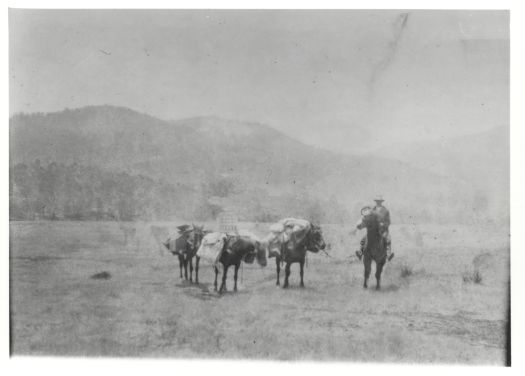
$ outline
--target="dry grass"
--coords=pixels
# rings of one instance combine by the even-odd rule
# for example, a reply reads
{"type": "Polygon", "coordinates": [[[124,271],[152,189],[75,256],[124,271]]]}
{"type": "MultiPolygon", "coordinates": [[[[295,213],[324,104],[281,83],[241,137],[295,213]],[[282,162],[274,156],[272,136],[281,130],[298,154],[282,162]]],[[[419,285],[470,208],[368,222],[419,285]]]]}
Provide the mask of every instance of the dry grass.
{"type": "MultiPolygon", "coordinates": [[[[201,265],[200,287],[179,280],[177,259],[163,251],[155,237],[174,228],[174,224],[154,224],[154,235],[149,224],[134,223],[136,231],[123,233],[116,223],[97,223],[37,222],[39,223],[11,223],[12,329],[14,354],[200,357],[341,360],[500,364],[504,363],[506,291],[508,280],[508,239],[495,230],[430,226],[414,229],[410,226],[391,228],[397,257],[385,269],[381,292],[374,291],[375,281],[372,273],[369,290],[362,290],[363,265],[353,255],[361,235],[349,236],[348,229],[341,226],[323,226],[326,239],[331,245],[330,258],[320,254],[309,254],[304,289],[298,287],[298,265],[292,266],[291,289],[284,290],[275,286],[275,264],[272,258],[265,269],[245,264],[240,281],[240,291],[219,296],[212,291],[213,272],[209,265],[201,265]],[[485,283],[475,285],[462,283],[459,277],[465,269],[471,267],[473,257],[485,283]],[[111,275],[111,279],[91,279],[93,275],[104,271],[111,275]],[[408,272],[407,264],[411,269],[410,279],[402,276],[408,272]],[[417,236],[403,237],[401,231],[417,236]]],[[[265,225],[244,224],[250,230],[264,233],[265,225]]],[[[232,275],[230,271],[227,287],[232,288],[232,275]]]]}

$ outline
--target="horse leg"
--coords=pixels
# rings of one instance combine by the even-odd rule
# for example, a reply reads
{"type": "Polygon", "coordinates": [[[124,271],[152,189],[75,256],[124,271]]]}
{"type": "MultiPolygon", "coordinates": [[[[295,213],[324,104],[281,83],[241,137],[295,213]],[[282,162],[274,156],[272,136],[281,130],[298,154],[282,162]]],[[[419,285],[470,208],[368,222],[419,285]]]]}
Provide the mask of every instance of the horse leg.
{"type": "Polygon", "coordinates": [[[276,266],[277,276],[277,280],[276,285],[279,286],[280,284],[280,269],[281,271],[280,264],[280,260],[278,256],[276,256],[276,266]]]}
{"type": "Polygon", "coordinates": [[[198,284],[199,284],[198,275],[199,267],[200,257],[196,256],[195,274],[195,283],[198,284]]]}
{"type": "Polygon", "coordinates": [[[190,282],[193,282],[193,258],[191,257],[189,257],[189,260],[188,260],[190,268],[190,279],[189,277],[190,282]]]}
{"type": "Polygon", "coordinates": [[[300,287],[304,287],[303,274],[304,276],[304,266],[305,262],[304,260],[300,262],[300,287]]]}
{"type": "Polygon", "coordinates": [[[284,283],[283,288],[288,288],[289,284],[289,279],[291,263],[289,262],[287,262],[285,268],[285,279],[284,283]]]}
{"type": "Polygon", "coordinates": [[[217,284],[218,274],[219,272],[217,266],[214,266],[215,275],[214,286],[214,290],[217,291],[217,290],[218,282],[217,284]]]}
{"type": "Polygon", "coordinates": [[[229,266],[223,266],[223,272],[221,285],[219,291],[219,293],[221,293],[225,291],[227,291],[226,286],[227,273],[229,266]]]}
{"type": "Polygon", "coordinates": [[[182,280],[183,276],[183,265],[184,261],[182,256],[180,255],[178,255],[179,263],[180,273],[180,277],[182,280]]]}
{"type": "Polygon", "coordinates": [[[363,261],[364,265],[364,281],[363,288],[367,288],[368,286],[368,279],[370,275],[371,271],[371,262],[372,262],[371,258],[367,255],[366,254],[363,261]]]}
{"type": "Polygon", "coordinates": [[[376,262],[376,271],[375,275],[376,279],[376,290],[380,290],[381,286],[380,287],[381,281],[381,276],[382,270],[384,266],[386,260],[384,260],[379,263],[376,262]]]}
{"type": "Polygon", "coordinates": [[[234,290],[236,293],[237,289],[237,286],[238,272],[240,265],[240,261],[239,263],[235,265],[234,274],[234,290]]]}
{"type": "Polygon", "coordinates": [[[188,261],[186,257],[186,255],[183,255],[184,274],[185,281],[186,280],[188,280],[188,261]]]}

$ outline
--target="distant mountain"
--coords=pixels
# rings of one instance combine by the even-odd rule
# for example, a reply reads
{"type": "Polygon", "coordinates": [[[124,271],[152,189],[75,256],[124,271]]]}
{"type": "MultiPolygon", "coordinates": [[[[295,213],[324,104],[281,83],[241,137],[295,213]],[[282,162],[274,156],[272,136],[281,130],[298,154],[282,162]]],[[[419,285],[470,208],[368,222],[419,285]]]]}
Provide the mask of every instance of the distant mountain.
{"type": "MultiPolygon", "coordinates": [[[[361,206],[369,202],[375,193],[383,194],[401,222],[418,215],[440,221],[451,215],[456,218],[473,204],[469,184],[455,176],[436,173],[423,166],[412,165],[401,160],[385,158],[386,154],[359,156],[342,155],[305,145],[266,125],[221,119],[216,117],[201,117],[171,121],[165,121],[126,108],[109,106],[94,106],[47,114],[16,115],[10,121],[10,149],[11,163],[33,163],[37,158],[43,163],[56,162],[66,164],[76,163],[108,170],[146,176],[175,185],[229,187],[223,195],[219,193],[214,202],[220,205],[234,206],[251,200],[256,196],[261,200],[260,206],[266,211],[277,210],[276,205],[284,207],[296,197],[332,201],[332,207],[346,208],[352,216],[357,216],[361,206]]],[[[207,192],[216,197],[218,192],[207,192]]]]}
{"type": "Polygon", "coordinates": [[[480,201],[491,200],[494,206],[501,206],[501,211],[509,211],[510,199],[510,140],[508,127],[496,127],[490,130],[471,135],[447,139],[392,145],[375,151],[371,154],[401,161],[421,169],[462,181],[470,186],[473,195],[486,196],[480,201]]]}
{"type": "Polygon", "coordinates": [[[497,127],[490,130],[476,134],[447,139],[393,145],[377,150],[373,154],[410,163],[414,166],[443,175],[452,176],[456,178],[466,180],[477,185],[484,186],[491,181],[504,182],[508,186],[509,177],[510,145],[509,131],[507,127],[497,127]]]}

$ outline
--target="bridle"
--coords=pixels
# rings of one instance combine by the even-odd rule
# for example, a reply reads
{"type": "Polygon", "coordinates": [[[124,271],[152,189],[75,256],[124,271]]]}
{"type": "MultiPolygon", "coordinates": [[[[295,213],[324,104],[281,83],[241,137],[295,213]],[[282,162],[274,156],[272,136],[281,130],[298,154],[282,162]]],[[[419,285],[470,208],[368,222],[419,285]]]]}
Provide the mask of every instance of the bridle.
{"type": "MultiPolygon", "coordinates": [[[[318,249],[324,253],[327,257],[332,258],[333,258],[325,249],[321,249],[320,246],[318,249]]],[[[310,230],[310,234],[309,234],[310,236],[313,235],[313,229],[315,229],[315,231],[320,231],[320,229],[316,227],[315,228],[312,224],[312,228],[314,228],[310,230]]]]}

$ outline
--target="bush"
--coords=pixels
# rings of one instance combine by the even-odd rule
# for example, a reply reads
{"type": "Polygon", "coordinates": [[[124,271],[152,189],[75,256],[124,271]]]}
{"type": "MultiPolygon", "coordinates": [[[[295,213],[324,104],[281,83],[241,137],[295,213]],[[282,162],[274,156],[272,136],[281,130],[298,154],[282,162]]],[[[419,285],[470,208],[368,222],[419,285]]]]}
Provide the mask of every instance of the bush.
{"type": "Polygon", "coordinates": [[[480,284],[482,281],[482,276],[479,270],[477,269],[473,270],[475,271],[469,272],[465,272],[463,275],[463,281],[466,283],[471,283],[480,284]]]}
{"type": "Polygon", "coordinates": [[[401,270],[400,274],[402,278],[406,278],[412,275],[413,273],[413,268],[410,266],[405,264],[401,266],[401,270]]]}

